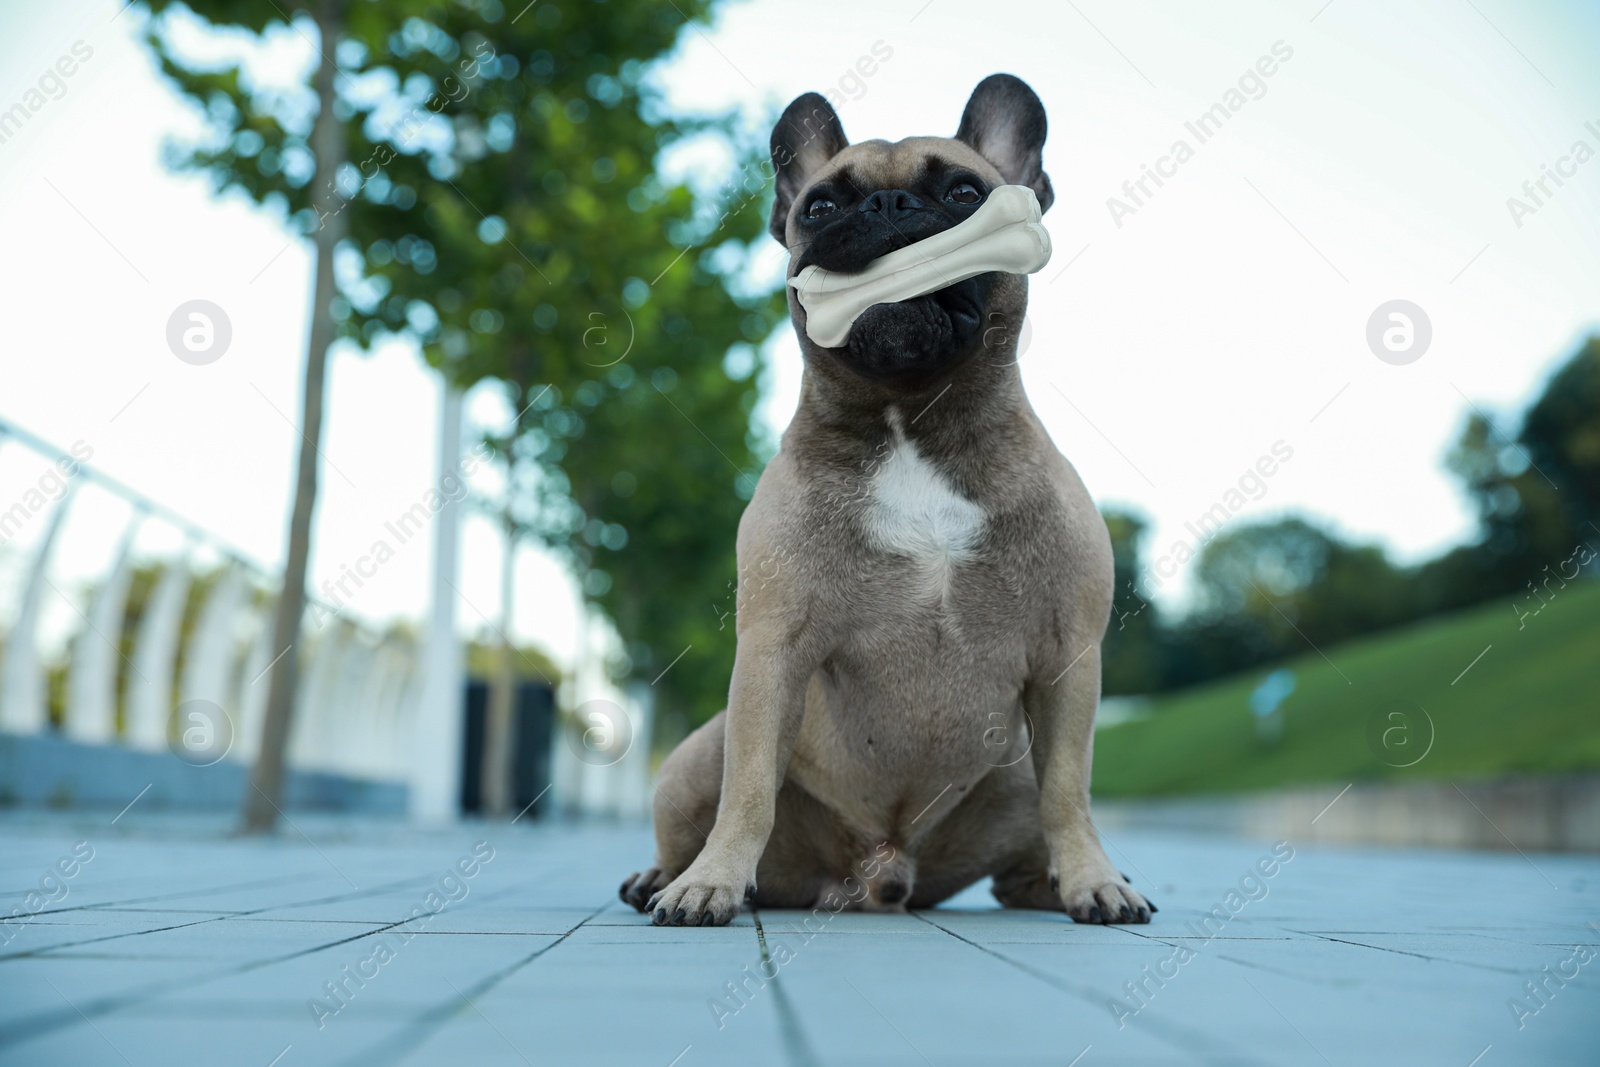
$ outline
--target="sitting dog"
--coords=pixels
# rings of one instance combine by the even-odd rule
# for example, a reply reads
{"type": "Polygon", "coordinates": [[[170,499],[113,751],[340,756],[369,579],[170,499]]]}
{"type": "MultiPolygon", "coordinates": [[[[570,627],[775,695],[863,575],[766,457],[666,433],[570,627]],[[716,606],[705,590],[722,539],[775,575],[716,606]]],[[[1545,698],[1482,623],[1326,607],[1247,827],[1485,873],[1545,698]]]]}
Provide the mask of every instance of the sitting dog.
{"type": "MultiPolygon", "coordinates": [[[[663,764],[653,810],[658,853],[654,865],[623,882],[620,896],[661,925],[726,925],[748,895],[756,906],[808,908],[843,897],[866,911],[930,907],[988,875],[1002,906],[1064,911],[1079,923],[1146,923],[1154,909],[1108,861],[1088,812],[1093,723],[1100,694],[1100,649],[1113,598],[1113,558],[1107,529],[1073,467],[1057,451],[1024,394],[1015,351],[1029,290],[1025,276],[991,272],[914,299],[873,305],[857,318],[843,346],[825,349],[807,338],[805,311],[792,290],[788,301],[806,364],[799,407],[740,522],[736,657],[727,708],[686,738],[663,764]]],[[[977,85],[954,136],[848,144],[836,113],[820,94],[806,93],[786,108],[771,137],[776,193],[770,232],[791,251],[790,278],[810,264],[849,275],[882,256],[961,223],[1000,184],[1026,185],[1047,210],[1054,196],[1041,162],[1047,119],[1036,93],[1016,77],[996,74],[977,85]]]]}

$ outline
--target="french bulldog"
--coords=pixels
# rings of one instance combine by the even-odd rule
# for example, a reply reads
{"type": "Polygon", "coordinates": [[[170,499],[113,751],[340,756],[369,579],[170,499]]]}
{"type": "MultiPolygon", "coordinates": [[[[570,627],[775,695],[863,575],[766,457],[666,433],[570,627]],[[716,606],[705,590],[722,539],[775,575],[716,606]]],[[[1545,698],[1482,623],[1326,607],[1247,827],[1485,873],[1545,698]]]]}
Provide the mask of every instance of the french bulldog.
{"type": "MultiPolygon", "coordinates": [[[[1155,909],[1109,862],[1089,813],[1093,725],[1100,694],[1100,650],[1113,598],[1113,555],[1107,529],[1075,470],[1054,446],[1023,391],[1016,350],[1029,292],[1026,277],[994,271],[905,302],[875,304],[857,318],[843,346],[825,349],[807,338],[805,310],[791,289],[788,302],[806,364],[799,407],[740,522],[736,657],[727,708],[688,736],[663,763],[653,805],[656,861],[622,883],[621,898],[663,925],[726,925],[749,898],[756,907],[891,910],[931,907],[988,875],[1002,906],[1062,911],[1080,923],[1146,923],[1155,909]]],[[[770,231],[790,252],[789,277],[811,264],[845,274],[962,222],[1002,183],[1028,186],[1046,210],[1054,196],[1041,159],[1047,120],[1039,97],[1019,78],[998,73],[977,85],[953,136],[848,143],[835,110],[817,93],[801,95],[785,110],[770,138],[776,188],[770,231]]]]}

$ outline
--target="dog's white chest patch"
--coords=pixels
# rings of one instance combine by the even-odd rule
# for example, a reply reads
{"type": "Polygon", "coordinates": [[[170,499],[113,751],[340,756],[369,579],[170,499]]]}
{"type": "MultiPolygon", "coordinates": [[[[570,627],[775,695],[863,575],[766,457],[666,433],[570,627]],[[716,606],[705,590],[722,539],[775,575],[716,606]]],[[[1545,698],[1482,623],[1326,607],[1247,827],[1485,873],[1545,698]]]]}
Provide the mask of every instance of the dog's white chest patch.
{"type": "Polygon", "coordinates": [[[981,506],[958,493],[930,462],[923,458],[901,430],[898,413],[891,409],[889,418],[892,431],[891,449],[872,477],[870,495],[863,517],[869,540],[879,550],[910,558],[940,593],[947,587],[952,567],[971,559],[983,532],[986,515],[981,506]]]}

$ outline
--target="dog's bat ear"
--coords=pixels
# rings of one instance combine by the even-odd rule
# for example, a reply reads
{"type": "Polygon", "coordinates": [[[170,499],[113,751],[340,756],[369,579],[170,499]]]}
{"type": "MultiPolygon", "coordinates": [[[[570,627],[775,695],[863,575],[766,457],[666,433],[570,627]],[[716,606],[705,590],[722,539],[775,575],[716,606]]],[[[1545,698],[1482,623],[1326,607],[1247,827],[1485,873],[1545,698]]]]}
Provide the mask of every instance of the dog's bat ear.
{"type": "Polygon", "coordinates": [[[993,74],[979,83],[965,107],[956,136],[994,164],[1008,184],[1025,185],[1033,190],[1043,212],[1053,204],[1053,188],[1042,167],[1042,150],[1047,134],[1046,114],[1039,97],[1025,82],[1010,74],[993,74]]]}
{"type": "Polygon", "coordinates": [[[809,92],[797,97],[785,110],[773,129],[770,146],[775,178],[775,199],[768,229],[780,243],[786,243],[786,224],[788,215],[795,199],[818,169],[848,145],[840,120],[830,103],[820,94],[809,92]]]}

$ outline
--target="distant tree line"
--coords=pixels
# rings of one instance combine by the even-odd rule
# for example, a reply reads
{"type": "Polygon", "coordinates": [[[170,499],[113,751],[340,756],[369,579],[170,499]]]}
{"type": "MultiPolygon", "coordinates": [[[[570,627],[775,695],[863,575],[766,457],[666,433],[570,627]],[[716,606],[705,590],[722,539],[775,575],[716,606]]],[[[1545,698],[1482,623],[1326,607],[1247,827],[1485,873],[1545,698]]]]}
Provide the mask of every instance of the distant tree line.
{"type": "Polygon", "coordinates": [[[1118,510],[1105,513],[1116,552],[1117,600],[1105,646],[1105,691],[1109,694],[1147,693],[1190,685],[1293,654],[1503,596],[1535,606],[1580,572],[1593,575],[1600,546],[1600,337],[1591,337],[1555,373],[1511,433],[1475,410],[1447,456],[1447,467],[1459,480],[1478,516],[1477,538],[1416,566],[1397,566],[1378,545],[1346,543],[1318,520],[1294,516],[1224,529],[1205,542],[1194,561],[1195,593],[1191,608],[1179,618],[1166,618],[1149,599],[1141,553],[1147,524],[1139,515],[1118,510]]]}

